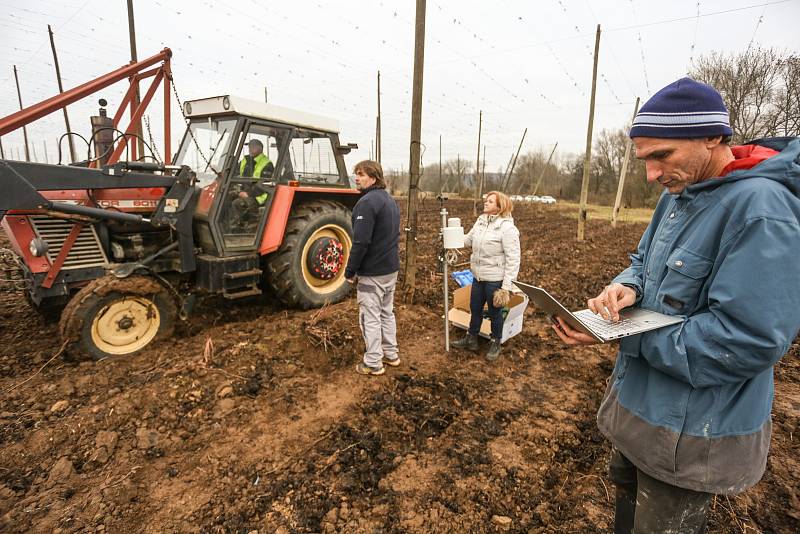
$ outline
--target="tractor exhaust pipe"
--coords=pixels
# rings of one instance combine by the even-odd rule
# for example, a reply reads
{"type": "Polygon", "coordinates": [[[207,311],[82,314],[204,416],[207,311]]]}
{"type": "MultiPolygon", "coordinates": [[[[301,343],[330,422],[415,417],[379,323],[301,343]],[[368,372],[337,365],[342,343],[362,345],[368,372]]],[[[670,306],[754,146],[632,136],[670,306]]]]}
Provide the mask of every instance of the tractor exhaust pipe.
{"type": "Polygon", "coordinates": [[[105,165],[113,149],[115,129],[113,125],[113,121],[107,114],[105,107],[108,102],[104,99],[100,99],[99,102],[100,107],[98,116],[91,116],[90,119],[92,130],[92,141],[95,147],[94,152],[94,157],[98,162],[98,166],[101,167],[105,165]]]}

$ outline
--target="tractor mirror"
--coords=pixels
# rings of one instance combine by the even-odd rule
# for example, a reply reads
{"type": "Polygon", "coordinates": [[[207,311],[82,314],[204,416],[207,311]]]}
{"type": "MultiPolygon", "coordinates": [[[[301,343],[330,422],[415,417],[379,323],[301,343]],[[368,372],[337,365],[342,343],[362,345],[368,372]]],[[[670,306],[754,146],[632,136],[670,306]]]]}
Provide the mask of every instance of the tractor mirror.
{"type": "Polygon", "coordinates": [[[349,143],[346,145],[341,145],[337,146],[337,151],[341,154],[345,155],[350,153],[352,149],[358,149],[358,144],[354,143],[349,143]]]}

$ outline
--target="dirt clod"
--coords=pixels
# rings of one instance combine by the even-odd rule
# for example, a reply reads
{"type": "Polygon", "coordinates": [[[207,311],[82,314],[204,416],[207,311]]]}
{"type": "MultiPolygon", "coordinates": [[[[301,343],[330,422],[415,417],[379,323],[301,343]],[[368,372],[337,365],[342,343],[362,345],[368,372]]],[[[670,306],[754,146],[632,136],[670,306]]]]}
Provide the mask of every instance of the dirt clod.
{"type": "Polygon", "coordinates": [[[50,412],[55,414],[59,414],[65,411],[69,408],[70,404],[68,400],[59,400],[53,404],[50,408],[50,412]]]}
{"type": "Polygon", "coordinates": [[[67,457],[60,457],[50,470],[47,480],[47,487],[52,487],[56,485],[68,482],[76,473],[72,463],[67,457]]]}
{"type": "Polygon", "coordinates": [[[512,523],[512,519],[510,517],[499,515],[493,515],[491,519],[492,523],[493,523],[503,530],[507,530],[511,527],[512,523]]]}

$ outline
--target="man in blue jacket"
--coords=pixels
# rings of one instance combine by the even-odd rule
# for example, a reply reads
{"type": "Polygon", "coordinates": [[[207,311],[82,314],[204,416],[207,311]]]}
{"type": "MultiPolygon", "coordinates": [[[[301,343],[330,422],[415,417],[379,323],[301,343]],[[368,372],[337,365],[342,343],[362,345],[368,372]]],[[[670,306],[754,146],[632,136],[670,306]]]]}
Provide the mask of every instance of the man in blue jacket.
{"type": "Polygon", "coordinates": [[[400,364],[396,334],[396,324],[393,309],[393,301],[399,266],[400,211],[396,202],[387,191],[382,169],[379,163],[367,160],[357,164],[354,169],[357,187],[363,192],[352,213],[353,244],[344,277],[351,283],[356,283],[360,325],[366,346],[363,362],[356,366],[357,373],[368,375],[380,375],[385,372],[384,364],[395,367],[400,364]]]}
{"type": "MultiPolygon", "coordinates": [[[[712,494],[737,494],[757,483],[764,473],[770,440],[774,366],[791,345],[800,327],[800,138],[768,139],[737,147],[727,145],[732,133],[722,98],[714,88],[684,77],[657,92],[638,112],[630,132],[638,158],[645,161],[648,182],[658,181],[665,189],[629,267],[587,305],[606,319],[617,320],[621,309],[632,305],[686,318],[683,323],[624,338],[598,414],[598,426],[613,444],[609,475],[616,486],[616,532],[703,532],[712,494]]],[[[589,344],[593,340],[558,320],[553,327],[565,344],[589,344]]]]}

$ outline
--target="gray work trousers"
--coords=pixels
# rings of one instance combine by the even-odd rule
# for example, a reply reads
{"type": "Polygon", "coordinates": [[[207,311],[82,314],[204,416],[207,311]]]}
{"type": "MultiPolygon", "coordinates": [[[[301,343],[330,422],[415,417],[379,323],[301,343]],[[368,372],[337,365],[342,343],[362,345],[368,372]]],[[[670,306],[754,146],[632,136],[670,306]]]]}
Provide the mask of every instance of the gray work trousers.
{"type": "Polygon", "coordinates": [[[359,276],[357,282],[357,301],[359,305],[359,322],[366,347],[363,361],[365,365],[376,369],[383,367],[382,358],[393,359],[398,357],[398,349],[396,337],[396,323],[393,308],[393,302],[398,272],[386,275],[376,276],[359,276]]]}

